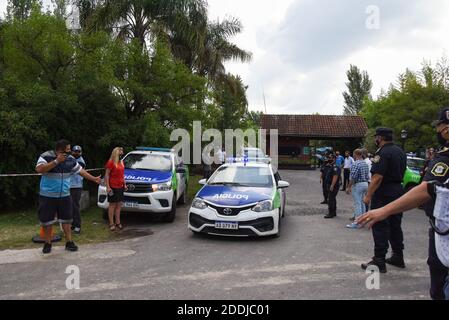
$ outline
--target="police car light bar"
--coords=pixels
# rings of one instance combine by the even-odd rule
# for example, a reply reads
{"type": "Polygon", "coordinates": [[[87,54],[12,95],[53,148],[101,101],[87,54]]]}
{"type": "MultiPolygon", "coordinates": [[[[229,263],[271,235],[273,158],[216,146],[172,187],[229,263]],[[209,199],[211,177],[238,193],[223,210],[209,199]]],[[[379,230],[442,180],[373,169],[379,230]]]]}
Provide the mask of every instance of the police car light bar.
{"type": "Polygon", "coordinates": [[[227,162],[230,163],[244,163],[245,165],[249,162],[249,158],[247,157],[240,158],[236,157],[229,157],[231,158],[227,158],[227,162]]]}
{"type": "Polygon", "coordinates": [[[172,152],[176,151],[174,149],[164,148],[160,148],[144,147],[137,147],[136,150],[139,151],[147,151],[164,152],[172,152]]]}

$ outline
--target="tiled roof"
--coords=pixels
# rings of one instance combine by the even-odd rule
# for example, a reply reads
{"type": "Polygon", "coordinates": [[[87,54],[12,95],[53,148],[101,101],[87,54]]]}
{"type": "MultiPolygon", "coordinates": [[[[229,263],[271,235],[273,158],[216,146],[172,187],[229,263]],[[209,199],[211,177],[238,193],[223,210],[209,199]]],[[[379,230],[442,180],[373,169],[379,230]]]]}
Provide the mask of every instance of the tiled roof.
{"type": "Polygon", "coordinates": [[[366,136],[368,130],[368,126],[363,118],[359,116],[310,115],[262,115],[261,122],[262,129],[279,129],[279,135],[295,136],[309,138],[362,138],[366,136]]]}

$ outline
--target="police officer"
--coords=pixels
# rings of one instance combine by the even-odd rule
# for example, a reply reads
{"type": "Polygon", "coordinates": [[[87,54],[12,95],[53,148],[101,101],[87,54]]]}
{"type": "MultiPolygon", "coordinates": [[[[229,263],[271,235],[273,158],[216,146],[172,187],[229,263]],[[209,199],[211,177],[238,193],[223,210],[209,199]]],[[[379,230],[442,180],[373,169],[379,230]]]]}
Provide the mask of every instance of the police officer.
{"type": "MultiPolygon", "coordinates": [[[[80,174],[76,174],[71,176],[70,192],[72,203],[72,216],[73,214],[72,230],[74,234],[81,234],[81,225],[80,202],[83,190],[83,178],[80,174]]],[[[82,156],[82,147],[77,145],[72,148],[72,155],[76,160],[79,165],[84,169],[86,169],[86,164],[84,159],[82,156]]]]}
{"type": "Polygon", "coordinates": [[[337,159],[335,154],[329,154],[329,168],[326,175],[324,183],[328,186],[328,214],[323,218],[328,219],[336,218],[337,214],[336,212],[337,210],[337,202],[336,198],[338,194],[341,183],[341,166],[336,165],[336,159],[337,159]]]}
{"type": "Polygon", "coordinates": [[[326,158],[324,160],[320,170],[321,174],[320,179],[321,185],[322,183],[322,188],[324,200],[321,204],[328,204],[328,200],[329,186],[327,183],[327,176],[332,168],[326,154],[326,158]]]}
{"type": "MultiPolygon", "coordinates": [[[[372,175],[372,180],[364,200],[366,204],[371,203],[371,209],[377,209],[383,207],[401,197],[404,193],[402,183],[406,169],[407,159],[405,152],[398,146],[393,143],[393,130],[388,128],[377,128],[375,136],[376,140],[376,144],[379,148],[374,158],[371,171],[372,175]]],[[[386,263],[393,265],[400,268],[405,268],[403,256],[404,245],[403,242],[403,232],[401,227],[402,219],[402,213],[400,213],[380,222],[373,226],[372,230],[374,241],[374,257],[370,262],[362,265],[362,269],[366,269],[373,264],[378,267],[381,273],[387,272],[386,263]],[[386,255],[389,248],[390,243],[393,252],[392,257],[386,261],[386,255]]]]}
{"type": "MultiPolygon", "coordinates": [[[[433,219],[433,214],[435,203],[435,198],[432,193],[432,181],[443,183],[449,179],[449,108],[445,108],[441,113],[439,118],[434,124],[436,128],[439,143],[441,144],[441,149],[436,153],[435,157],[432,161],[422,183],[418,186],[399,199],[382,208],[371,211],[360,217],[357,222],[363,224],[370,228],[376,224],[396,214],[413,209],[425,204],[425,210],[427,215],[433,219]]],[[[428,264],[430,272],[431,287],[430,290],[431,299],[440,300],[445,298],[444,287],[449,288],[448,267],[443,265],[437,254],[435,242],[435,233],[432,227],[429,232],[429,237],[428,264]]],[[[449,299],[449,295],[446,295],[446,299],[449,299]]]]}

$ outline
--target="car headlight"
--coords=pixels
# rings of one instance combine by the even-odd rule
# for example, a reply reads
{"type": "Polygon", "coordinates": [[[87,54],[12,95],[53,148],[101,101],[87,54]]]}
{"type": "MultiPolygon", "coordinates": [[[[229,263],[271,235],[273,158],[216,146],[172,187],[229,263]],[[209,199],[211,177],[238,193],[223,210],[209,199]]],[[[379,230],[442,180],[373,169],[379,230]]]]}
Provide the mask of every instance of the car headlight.
{"type": "Polygon", "coordinates": [[[172,189],[171,182],[167,182],[169,183],[156,184],[152,186],[153,192],[160,191],[170,191],[172,189]]]}
{"type": "Polygon", "coordinates": [[[259,202],[252,210],[255,212],[266,212],[274,210],[272,209],[273,205],[271,200],[267,200],[265,201],[259,202]]]}
{"type": "Polygon", "coordinates": [[[207,208],[207,204],[200,198],[195,198],[192,203],[192,207],[198,209],[202,210],[207,208]]]}

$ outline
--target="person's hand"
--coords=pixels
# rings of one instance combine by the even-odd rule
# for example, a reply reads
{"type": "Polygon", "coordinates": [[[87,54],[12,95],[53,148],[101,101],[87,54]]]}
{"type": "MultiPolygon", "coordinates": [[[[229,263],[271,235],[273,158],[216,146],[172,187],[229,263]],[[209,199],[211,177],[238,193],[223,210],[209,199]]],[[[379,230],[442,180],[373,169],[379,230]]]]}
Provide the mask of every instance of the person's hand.
{"type": "Polygon", "coordinates": [[[377,209],[368,212],[355,220],[355,223],[363,226],[369,229],[371,229],[375,224],[388,218],[388,214],[382,209],[377,209]]]}
{"type": "Polygon", "coordinates": [[[371,197],[367,195],[367,196],[364,197],[363,202],[367,205],[371,203],[371,197]]]}
{"type": "Polygon", "coordinates": [[[107,187],[107,192],[108,194],[111,193],[112,189],[111,187],[107,187]]]}
{"type": "Polygon", "coordinates": [[[334,186],[331,185],[329,190],[331,191],[329,192],[333,192],[334,190],[334,186]]]}
{"type": "Polygon", "coordinates": [[[64,163],[67,159],[67,158],[66,154],[62,153],[61,153],[57,155],[56,161],[59,163],[64,163]]]}
{"type": "Polygon", "coordinates": [[[98,177],[94,177],[94,182],[99,185],[100,183],[101,185],[101,176],[96,176],[98,177]]]}
{"type": "Polygon", "coordinates": [[[127,191],[128,191],[128,187],[125,183],[124,190],[127,191]]]}

